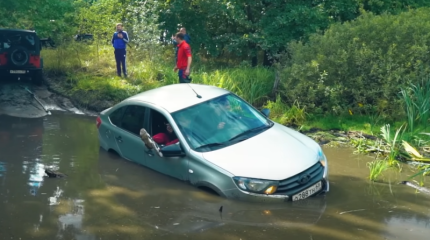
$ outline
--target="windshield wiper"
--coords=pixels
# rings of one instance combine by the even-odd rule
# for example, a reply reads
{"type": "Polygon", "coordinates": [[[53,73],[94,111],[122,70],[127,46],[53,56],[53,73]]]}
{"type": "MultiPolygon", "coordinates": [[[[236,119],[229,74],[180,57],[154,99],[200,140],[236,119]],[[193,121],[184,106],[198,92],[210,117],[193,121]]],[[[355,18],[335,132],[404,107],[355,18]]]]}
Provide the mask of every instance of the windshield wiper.
{"type": "Polygon", "coordinates": [[[225,145],[225,143],[213,142],[215,143],[210,143],[202,145],[194,149],[199,149],[209,147],[213,147],[218,146],[225,145]]]}
{"type": "Polygon", "coordinates": [[[235,136],[228,140],[228,142],[232,141],[246,135],[250,133],[259,131],[272,127],[272,124],[268,125],[265,125],[251,129],[245,131],[235,136]]]}

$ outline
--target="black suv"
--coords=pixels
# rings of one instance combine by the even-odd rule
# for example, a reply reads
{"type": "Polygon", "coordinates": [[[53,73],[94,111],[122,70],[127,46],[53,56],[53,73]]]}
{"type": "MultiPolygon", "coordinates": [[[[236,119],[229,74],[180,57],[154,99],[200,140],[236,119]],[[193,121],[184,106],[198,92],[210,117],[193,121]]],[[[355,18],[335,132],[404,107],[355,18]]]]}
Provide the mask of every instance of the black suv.
{"type": "Polygon", "coordinates": [[[41,47],[42,47],[40,40],[35,31],[16,29],[4,29],[0,28],[0,80],[13,77],[17,78],[19,80],[24,79],[28,79],[40,86],[43,82],[43,75],[42,71],[43,67],[43,60],[40,56],[41,47]]]}

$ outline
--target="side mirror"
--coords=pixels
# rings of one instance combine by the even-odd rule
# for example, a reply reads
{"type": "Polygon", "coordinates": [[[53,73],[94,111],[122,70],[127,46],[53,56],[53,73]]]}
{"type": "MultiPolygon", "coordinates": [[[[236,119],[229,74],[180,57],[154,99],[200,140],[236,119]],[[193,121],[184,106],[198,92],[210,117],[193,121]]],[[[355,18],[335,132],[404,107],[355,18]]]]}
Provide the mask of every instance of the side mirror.
{"type": "Polygon", "coordinates": [[[269,117],[270,113],[270,110],[267,108],[265,108],[260,111],[267,117],[269,117]]]}
{"type": "Polygon", "coordinates": [[[185,154],[180,145],[181,144],[171,144],[173,145],[166,146],[160,149],[160,151],[164,157],[180,157],[185,156],[185,154]]]}

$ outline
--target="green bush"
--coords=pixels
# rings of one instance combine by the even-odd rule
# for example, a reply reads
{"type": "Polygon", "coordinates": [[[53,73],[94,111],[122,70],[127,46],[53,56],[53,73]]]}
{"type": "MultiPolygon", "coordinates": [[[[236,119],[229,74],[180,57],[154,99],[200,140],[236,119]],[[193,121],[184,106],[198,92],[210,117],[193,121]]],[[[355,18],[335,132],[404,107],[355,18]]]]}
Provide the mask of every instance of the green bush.
{"type": "Polygon", "coordinates": [[[369,13],[365,13],[355,21],[333,25],[323,34],[313,34],[308,43],[298,42],[293,42],[289,44],[287,61],[283,66],[281,77],[285,101],[292,103],[297,100],[301,105],[306,107],[307,111],[316,113],[327,112],[338,114],[353,112],[363,112],[363,107],[366,113],[384,112],[390,116],[397,116],[405,111],[400,110],[403,100],[399,97],[400,89],[419,82],[422,75],[430,72],[430,56],[429,52],[430,38],[430,21],[429,8],[421,8],[396,15],[385,14],[378,16],[369,13]]]}

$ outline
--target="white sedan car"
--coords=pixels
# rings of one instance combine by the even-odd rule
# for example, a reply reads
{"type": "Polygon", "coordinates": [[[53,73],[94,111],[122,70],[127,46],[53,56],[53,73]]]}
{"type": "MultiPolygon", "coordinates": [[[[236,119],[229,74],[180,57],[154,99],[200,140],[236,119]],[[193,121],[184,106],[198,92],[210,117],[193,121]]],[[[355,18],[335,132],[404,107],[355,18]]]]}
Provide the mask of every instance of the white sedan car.
{"type": "Polygon", "coordinates": [[[295,201],[329,191],[327,160],[320,146],[312,139],[292,129],[271,121],[268,117],[269,113],[268,109],[258,110],[236,95],[226,90],[212,86],[196,84],[174,84],[147,91],[133,96],[102,112],[97,119],[100,145],[104,150],[116,152],[124,158],[170,176],[190,183],[198,187],[209,189],[223,197],[247,200],[268,201],[295,201]]]}

